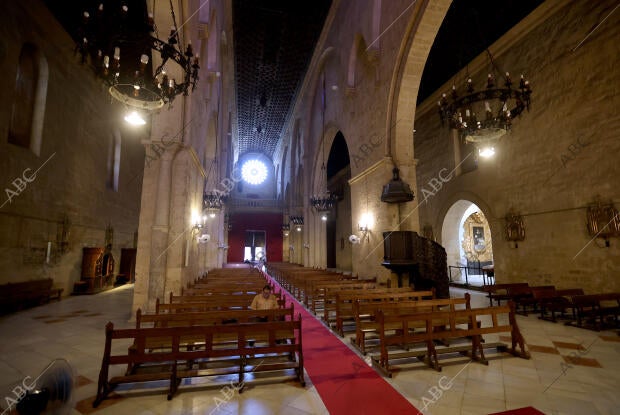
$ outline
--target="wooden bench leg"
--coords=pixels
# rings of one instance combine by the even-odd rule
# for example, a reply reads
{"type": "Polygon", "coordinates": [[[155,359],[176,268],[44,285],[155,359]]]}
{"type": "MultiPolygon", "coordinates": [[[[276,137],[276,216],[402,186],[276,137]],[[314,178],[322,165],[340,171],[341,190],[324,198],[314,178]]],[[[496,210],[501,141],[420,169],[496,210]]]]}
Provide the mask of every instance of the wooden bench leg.
{"type": "Polygon", "coordinates": [[[169,390],[167,397],[167,400],[171,400],[176,392],[180,383],[180,379],[177,378],[177,361],[175,360],[173,364],[172,371],[170,379],[169,390]]]}
{"type": "Polygon", "coordinates": [[[484,355],[484,350],[482,344],[483,343],[481,335],[472,336],[472,360],[477,361],[485,365],[488,365],[488,361],[486,359],[484,355]]]}
{"type": "Polygon", "coordinates": [[[442,370],[439,364],[436,349],[432,340],[428,341],[427,341],[428,363],[430,367],[438,371],[442,370]]]}
{"type": "Polygon", "coordinates": [[[96,397],[92,404],[93,408],[98,407],[101,402],[106,398],[109,393],[111,389],[107,379],[107,371],[101,370],[99,377],[96,397]]]}

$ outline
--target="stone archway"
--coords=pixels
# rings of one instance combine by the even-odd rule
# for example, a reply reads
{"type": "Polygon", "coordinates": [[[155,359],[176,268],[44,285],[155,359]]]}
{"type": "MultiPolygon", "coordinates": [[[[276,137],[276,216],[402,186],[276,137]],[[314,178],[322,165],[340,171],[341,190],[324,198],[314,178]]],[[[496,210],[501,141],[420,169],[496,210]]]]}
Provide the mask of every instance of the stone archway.
{"type": "Polygon", "coordinates": [[[448,267],[467,267],[467,272],[462,268],[450,268],[450,276],[452,281],[478,285],[482,285],[481,272],[478,267],[492,264],[493,260],[491,230],[491,226],[480,206],[468,199],[459,199],[450,206],[444,216],[441,225],[441,242],[446,250],[448,267]]]}
{"type": "MultiPolygon", "coordinates": [[[[400,177],[413,188],[417,189],[416,165],[412,136],[415,117],[417,96],[422,75],[427,58],[437,33],[452,1],[448,0],[439,0],[431,2],[426,1],[416,2],[411,13],[403,39],[401,43],[391,82],[388,103],[388,113],[386,119],[386,133],[385,154],[400,170],[400,177]]],[[[413,214],[399,219],[401,229],[419,230],[419,214],[413,214]]]]}

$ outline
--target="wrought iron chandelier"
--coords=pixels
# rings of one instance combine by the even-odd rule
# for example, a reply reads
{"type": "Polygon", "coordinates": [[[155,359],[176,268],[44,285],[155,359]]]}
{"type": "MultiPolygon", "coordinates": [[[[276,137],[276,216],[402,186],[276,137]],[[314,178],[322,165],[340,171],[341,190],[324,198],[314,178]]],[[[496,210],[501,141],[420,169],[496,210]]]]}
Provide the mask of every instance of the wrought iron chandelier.
{"type": "Polygon", "coordinates": [[[521,114],[525,109],[529,110],[532,90],[528,82],[522,74],[517,88],[515,88],[508,72],[503,75],[503,86],[499,86],[495,74],[500,73],[488,48],[486,51],[493,71],[488,75],[485,88],[476,90],[470,77],[467,77],[464,95],[460,93],[456,85],[453,85],[450,96],[444,93],[438,103],[440,117],[442,125],[448,123],[449,127],[458,130],[462,138],[467,142],[476,144],[482,147],[489,145],[503,136],[510,130],[513,119],[521,114]]]}
{"type": "Polygon", "coordinates": [[[338,197],[330,192],[327,191],[319,195],[315,195],[311,196],[310,201],[311,205],[317,213],[320,213],[323,220],[327,220],[326,214],[333,209],[336,205],[338,201],[338,197]]]}
{"type": "Polygon", "coordinates": [[[310,197],[310,203],[316,212],[320,214],[322,220],[326,222],[328,213],[337,205],[338,197],[327,189],[327,179],[325,159],[325,117],[326,103],[325,76],[323,73],[322,96],[322,136],[323,140],[321,145],[322,157],[321,174],[320,172],[319,182],[325,189],[319,194],[315,194],[310,197]]]}
{"type": "Polygon", "coordinates": [[[224,202],[221,196],[215,193],[210,193],[204,192],[203,197],[203,213],[213,217],[222,210],[223,204],[224,202]]]}
{"type": "MultiPolygon", "coordinates": [[[[108,85],[111,96],[126,105],[137,109],[149,111],[156,110],[173,101],[178,94],[188,95],[190,90],[194,90],[198,81],[199,59],[194,53],[190,41],[184,49],[180,38],[173,7],[170,0],[170,11],[173,25],[166,41],[158,39],[158,31],[155,25],[153,15],[138,7],[132,9],[128,8],[129,1],[108,0],[99,3],[95,10],[83,10],[82,21],[77,30],[75,51],[81,55],[81,61],[84,65],[90,61],[96,73],[108,85]],[[162,63],[153,71],[151,61],[152,51],[158,52],[162,63]],[[175,79],[170,73],[179,73],[178,69],[166,68],[172,62],[181,68],[181,77],[175,79]]],[[[131,2],[132,7],[136,4],[131,2]]]]}

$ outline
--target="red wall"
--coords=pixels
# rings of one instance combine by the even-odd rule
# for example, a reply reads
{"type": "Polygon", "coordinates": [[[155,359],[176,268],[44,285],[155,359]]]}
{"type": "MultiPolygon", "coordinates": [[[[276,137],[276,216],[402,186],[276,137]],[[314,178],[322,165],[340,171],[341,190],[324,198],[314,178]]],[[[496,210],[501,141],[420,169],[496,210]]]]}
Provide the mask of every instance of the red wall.
{"type": "Polygon", "coordinates": [[[232,227],[228,234],[228,253],[227,262],[243,262],[245,235],[246,230],[260,230],[265,231],[266,235],[267,262],[282,262],[282,251],[283,247],[282,230],[282,215],[278,213],[240,213],[231,215],[229,222],[232,227]]]}

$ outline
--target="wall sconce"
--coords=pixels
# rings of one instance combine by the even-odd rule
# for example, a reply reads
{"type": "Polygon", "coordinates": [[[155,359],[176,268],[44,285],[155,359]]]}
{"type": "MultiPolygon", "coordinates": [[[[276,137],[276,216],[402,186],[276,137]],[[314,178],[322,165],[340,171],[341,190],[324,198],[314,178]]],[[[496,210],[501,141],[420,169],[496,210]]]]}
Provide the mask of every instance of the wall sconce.
{"type": "Polygon", "coordinates": [[[207,220],[207,216],[206,215],[200,216],[196,213],[192,213],[192,232],[199,232],[205,225],[207,220]]]}
{"type": "Polygon", "coordinates": [[[290,224],[283,224],[282,227],[283,235],[285,236],[289,236],[290,226],[290,224]]]}
{"type": "Polygon", "coordinates": [[[592,238],[603,238],[606,247],[610,246],[609,237],[620,237],[620,214],[611,201],[605,204],[601,203],[600,199],[597,197],[594,203],[590,204],[587,209],[587,228],[589,233],[592,238]]]}
{"type": "Polygon", "coordinates": [[[361,216],[360,222],[358,224],[358,229],[362,234],[362,239],[367,238],[369,237],[368,233],[370,232],[370,229],[373,223],[373,218],[371,214],[367,213],[366,213],[361,216]]]}
{"type": "Polygon", "coordinates": [[[505,218],[506,222],[505,229],[505,236],[507,241],[515,242],[515,248],[518,248],[518,242],[525,240],[525,229],[523,220],[522,216],[518,214],[511,210],[507,213],[505,218]]]}

